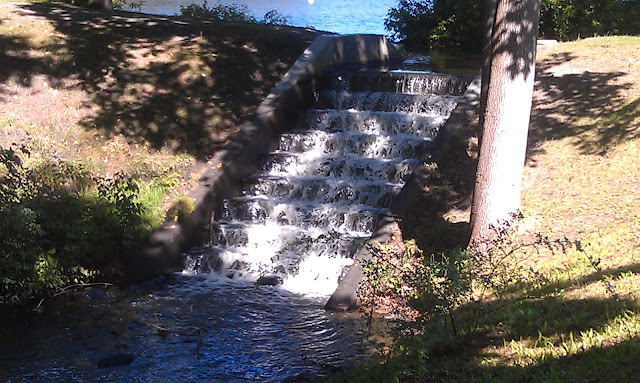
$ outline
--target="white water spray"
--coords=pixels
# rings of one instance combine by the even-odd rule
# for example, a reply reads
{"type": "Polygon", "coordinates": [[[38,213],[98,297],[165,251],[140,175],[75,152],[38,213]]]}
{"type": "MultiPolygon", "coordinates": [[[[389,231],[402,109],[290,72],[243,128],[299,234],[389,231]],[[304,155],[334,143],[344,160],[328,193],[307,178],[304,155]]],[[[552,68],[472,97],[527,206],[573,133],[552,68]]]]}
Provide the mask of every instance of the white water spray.
{"type": "Polygon", "coordinates": [[[281,287],[289,291],[314,296],[327,296],[333,293],[343,272],[352,264],[354,256],[375,228],[376,218],[387,209],[392,199],[399,191],[414,167],[420,164],[420,158],[431,148],[432,140],[455,106],[463,84],[449,76],[407,74],[357,73],[339,75],[333,83],[334,89],[325,91],[318,95],[316,108],[307,112],[298,130],[282,135],[278,149],[268,156],[261,171],[246,180],[242,196],[225,201],[212,228],[211,244],[199,254],[189,256],[187,272],[207,272],[226,281],[254,282],[265,276],[282,283],[281,287]],[[360,87],[366,91],[351,91],[350,87],[360,87]]]}

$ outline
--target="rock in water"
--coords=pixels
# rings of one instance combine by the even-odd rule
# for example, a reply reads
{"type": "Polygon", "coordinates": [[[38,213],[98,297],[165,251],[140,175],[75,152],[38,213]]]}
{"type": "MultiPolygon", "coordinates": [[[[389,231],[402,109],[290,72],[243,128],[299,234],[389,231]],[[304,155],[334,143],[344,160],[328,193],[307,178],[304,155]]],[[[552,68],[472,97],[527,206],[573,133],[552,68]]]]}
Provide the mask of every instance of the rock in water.
{"type": "Polygon", "coordinates": [[[135,358],[132,354],[126,353],[120,353],[118,354],[114,354],[100,359],[97,363],[97,368],[105,368],[121,366],[131,364],[135,358]]]}
{"type": "Polygon", "coordinates": [[[85,295],[91,299],[92,300],[98,299],[103,297],[105,294],[104,290],[98,287],[89,287],[84,290],[85,295]]]}
{"type": "Polygon", "coordinates": [[[275,275],[264,275],[259,278],[255,283],[256,286],[266,285],[269,286],[275,286],[283,284],[283,278],[279,276],[275,275]]]}

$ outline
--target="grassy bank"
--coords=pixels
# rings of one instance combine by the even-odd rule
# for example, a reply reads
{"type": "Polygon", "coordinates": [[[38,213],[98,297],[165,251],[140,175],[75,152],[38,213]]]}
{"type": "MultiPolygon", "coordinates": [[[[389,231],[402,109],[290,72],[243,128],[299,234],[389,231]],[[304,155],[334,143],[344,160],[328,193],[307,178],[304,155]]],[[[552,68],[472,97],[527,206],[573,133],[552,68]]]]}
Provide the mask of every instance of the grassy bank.
{"type": "MultiPolygon", "coordinates": [[[[523,216],[515,237],[505,237],[494,246],[497,252],[479,258],[473,252],[460,255],[444,249],[456,244],[452,238],[465,234],[464,221],[468,219],[468,193],[463,168],[447,169],[446,162],[432,164],[435,186],[425,191],[424,202],[437,202],[423,215],[436,225],[403,225],[405,240],[413,237],[431,251],[445,251],[445,257],[437,256],[426,263],[411,253],[405,258],[396,258],[392,278],[383,280],[384,288],[394,287],[402,277],[414,290],[400,290],[409,300],[412,321],[395,320],[393,327],[401,331],[394,346],[369,363],[332,378],[333,381],[390,381],[421,382],[436,381],[629,382],[638,380],[640,353],[640,248],[640,168],[636,165],[640,144],[640,37],[605,37],[549,46],[539,52],[522,205],[523,216]],[[436,277],[421,281],[415,278],[417,269],[436,277]],[[395,272],[404,268],[405,274],[395,272]]],[[[401,314],[386,309],[389,317],[402,318],[401,314]]],[[[456,158],[456,164],[469,164],[469,160],[456,158]]],[[[374,274],[379,282],[390,274],[374,274]]],[[[472,143],[466,150],[473,153],[472,143]]]]}
{"type": "Polygon", "coordinates": [[[150,232],[160,224],[173,202],[186,192],[207,166],[207,160],[226,143],[229,136],[246,120],[317,33],[306,29],[252,24],[215,23],[123,12],[103,12],[53,4],[0,2],[0,147],[3,151],[0,174],[3,178],[2,201],[6,209],[2,209],[3,241],[0,247],[3,259],[0,263],[0,287],[5,300],[21,300],[34,293],[96,277],[97,270],[104,279],[117,277],[128,257],[150,232]],[[17,212],[29,215],[28,226],[15,219],[17,212]],[[103,227],[98,222],[114,221],[114,226],[103,227]]]}

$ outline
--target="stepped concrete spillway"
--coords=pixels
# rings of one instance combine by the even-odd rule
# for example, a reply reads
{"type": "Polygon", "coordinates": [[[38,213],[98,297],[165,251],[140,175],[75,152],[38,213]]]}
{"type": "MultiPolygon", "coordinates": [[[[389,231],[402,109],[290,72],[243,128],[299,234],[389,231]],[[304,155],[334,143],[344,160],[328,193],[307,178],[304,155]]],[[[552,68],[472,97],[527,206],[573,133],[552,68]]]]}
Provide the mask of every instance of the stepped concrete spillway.
{"type": "Polygon", "coordinates": [[[182,269],[189,273],[210,273],[224,280],[277,285],[296,293],[330,298],[326,306],[330,310],[349,310],[357,307],[357,288],[362,276],[362,266],[371,255],[365,243],[385,242],[394,228],[396,218],[408,196],[417,194],[419,172],[414,172],[435,149],[434,142],[442,141],[458,125],[465,123],[477,102],[479,83],[469,78],[441,74],[375,70],[349,71],[349,67],[383,66],[400,61],[400,56],[383,36],[322,36],[312,44],[258,109],[255,119],[243,126],[240,133],[226,151],[217,155],[212,162],[215,166],[192,193],[196,201],[196,210],[183,223],[167,222],[133,263],[130,272],[131,280],[142,280],[158,274],[182,269]],[[203,245],[181,253],[207,225],[210,235],[203,245]]]}
{"type": "MultiPolygon", "coordinates": [[[[241,195],[225,200],[215,214],[210,241],[207,245],[189,252],[186,273],[210,273],[226,280],[278,284],[290,292],[327,297],[336,290],[338,282],[361,249],[377,228],[379,217],[387,212],[391,203],[422,158],[430,152],[434,138],[455,107],[458,97],[455,92],[420,94],[388,92],[378,84],[384,84],[389,72],[369,72],[358,84],[369,81],[372,91],[350,91],[350,77],[362,77],[360,72],[330,71],[320,83],[330,88],[320,87],[310,108],[303,112],[297,127],[281,135],[278,146],[266,156],[261,167],[243,182],[241,195]],[[339,82],[329,80],[340,77],[339,82]]],[[[421,89],[441,89],[440,84],[455,84],[455,88],[467,87],[468,79],[433,74],[392,73],[399,80],[409,79],[421,89]]]]}
{"type": "Polygon", "coordinates": [[[188,194],[194,201],[194,211],[180,222],[167,220],[130,263],[126,277],[131,282],[143,281],[165,273],[181,270],[184,265],[183,249],[203,239],[203,227],[210,224],[212,212],[217,209],[225,198],[238,194],[241,180],[255,171],[260,164],[260,159],[274,147],[280,134],[296,125],[298,112],[311,105],[317,85],[317,78],[328,70],[337,67],[369,65],[396,65],[402,62],[402,57],[385,37],[374,35],[354,35],[336,36],[327,35],[316,38],[259,107],[251,120],[241,126],[226,148],[210,159],[211,168],[201,176],[198,185],[188,194]]]}
{"type": "MultiPolygon", "coordinates": [[[[458,77],[456,81],[454,76],[442,76],[429,74],[424,77],[436,77],[426,84],[412,80],[416,85],[408,89],[404,84],[411,83],[403,80],[397,81],[396,92],[411,92],[417,88],[421,90],[419,94],[430,100],[431,108],[420,108],[446,116],[445,121],[436,131],[432,131],[431,147],[421,153],[423,159],[430,154],[435,155],[439,152],[448,150],[448,139],[453,132],[466,126],[477,124],[477,109],[479,104],[481,85],[480,74],[473,79],[458,77]],[[432,107],[441,105],[448,97],[452,97],[455,101],[455,107],[450,110],[445,110],[432,107]],[[427,89],[431,89],[435,93],[428,93],[427,89]]],[[[363,266],[372,258],[374,249],[379,245],[388,242],[393,234],[399,231],[398,219],[418,196],[425,185],[426,174],[424,166],[415,166],[410,174],[403,178],[405,182],[403,187],[394,197],[385,212],[377,217],[375,228],[365,245],[361,247],[356,255],[352,264],[340,280],[337,288],[326,303],[325,308],[331,311],[345,311],[357,309],[358,305],[357,291],[363,276],[363,266]]],[[[386,86],[381,84],[394,84],[387,79],[377,81],[379,88],[386,86]]],[[[417,102],[407,109],[415,111],[417,102]]],[[[388,90],[393,91],[393,86],[386,85],[388,90]]],[[[397,80],[399,74],[392,74],[397,80]]],[[[362,84],[355,85],[361,88],[362,84]]]]}

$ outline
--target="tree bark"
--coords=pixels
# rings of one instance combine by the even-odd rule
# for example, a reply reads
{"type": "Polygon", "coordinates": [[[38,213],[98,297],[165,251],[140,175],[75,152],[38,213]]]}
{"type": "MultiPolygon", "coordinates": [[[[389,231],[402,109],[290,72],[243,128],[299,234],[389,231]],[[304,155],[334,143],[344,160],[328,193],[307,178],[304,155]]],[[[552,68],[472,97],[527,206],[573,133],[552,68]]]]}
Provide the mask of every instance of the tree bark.
{"type": "MultiPolygon", "coordinates": [[[[480,127],[484,126],[484,114],[486,110],[487,100],[487,95],[490,79],[491,57],[493,32],[495,21],[496,10],[498,1],[496,0],[484,0],[483,13],[483,51],[483,61],[481,79],[482,77],[481,87],[480,110],[480,127]]],[[[482,131],[480,131],[478,139],[478,144],[481,145],[482,135],[482,131]]]]}
{"type": "Polygon", "coordinates": [[[472,232],[471,241],[479,241],[492,237],[494,228],[510,222],[519,209],[520,205],[521,182],[523,173],[535,70],[535,56],[539,18],[540,0],[497,0],[497,4],[490,45],[489,69],[486,93],[486,102],[483,114],[482,135],[471,216],[472,232]]]}

